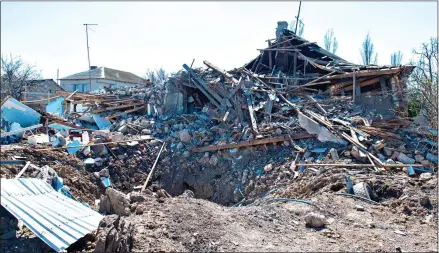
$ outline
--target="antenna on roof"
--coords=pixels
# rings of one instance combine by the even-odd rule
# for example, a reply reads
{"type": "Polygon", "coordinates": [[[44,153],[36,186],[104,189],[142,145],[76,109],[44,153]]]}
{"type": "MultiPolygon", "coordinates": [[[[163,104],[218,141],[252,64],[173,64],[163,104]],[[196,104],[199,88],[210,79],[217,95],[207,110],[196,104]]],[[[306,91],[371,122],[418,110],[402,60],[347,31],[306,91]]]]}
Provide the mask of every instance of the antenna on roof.
{"type": "Polygon", "coordinates": [[[299,3],[298,15],[296,17],[296,25],[294,33],[297,35],[297,31],[299,20],[301,5],[301,0],[299,3]]]}
{"type": "Polygon", "coordinates": [[[90,64],[90,59],[89,50],[88,35],[88,31],[89,27],[87,26],[97,25],[99,24],[86,24],[88,23],[84,24],[86,28],[86,34],[87,46],[88,62],[89,81],[89,84],[90,86],[88,90],[91,91],[91,81],[90,64]]]}

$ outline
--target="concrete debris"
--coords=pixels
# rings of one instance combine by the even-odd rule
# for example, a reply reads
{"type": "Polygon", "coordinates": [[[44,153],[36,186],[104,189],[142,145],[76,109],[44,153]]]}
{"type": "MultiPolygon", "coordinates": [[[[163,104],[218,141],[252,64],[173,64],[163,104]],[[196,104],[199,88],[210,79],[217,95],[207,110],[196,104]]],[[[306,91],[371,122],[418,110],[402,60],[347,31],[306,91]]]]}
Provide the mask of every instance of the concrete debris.
{"type": "Polygon", "coordinates": [[[130,213],[129,204],[130,206],[130,198],[126,195],[123,193],[112,188],[107,188],[104,195],[101,197],[99,207],[99,211],[100,213],[111,214],[115,214],[124,216],[128,216],[130,213]]]}
{"type": "Polygon", "coordinates": [[[97,230],[96,235],[96,244],[94,252],[111,252],[115,253],[120,252],[131,252],[133,245],[133,241],[134,225],[123,217],[118,215],[106,215],[101,221],[97,230]]]}
{"type": "Polygon", "coordinates": [[[328,223],[324,215],[319,214],[311,212],[304,216],[303,219],[305,222],[306,226],[315,228],[319,228],[323,227],[328,224],[328,223]]]}
{"type": "MultiPolygon", "coordinates": [[[[57,91],[54,98],[20,102],[13,98],[6,98],[1,108],[1,144],[1,167],[2,177],[39,178],[50,184],[56,192],[89,206],[105,215],[93,240],[86,238],[83,249],[76,245],[72,251],[93,250],[97,252],[164,251],[219,251],[254,250],[259,248],[240,248],[238,243],[223,242],[229,237],[241,236],[231,233],[220,238],[206,237],[218,234],[209,229],[229,229],[229,220],[248,225],[249,233],[260,233],[264,240],[278,243],[276,231],[296,233],[297,225],[283,208],[305,203],[309,209],[296,209],[294,215],[302,216],[306,225],[314,228],[331,227],[330,221],[314,210],[321,205],[332,216],[345,220],[339,226],[351,226],[363,229],[355,216],[372,214],[395,215],[401,222],[408,223],[437,211],[436,200],[432,193],[437,185],[437,131],[416,125],[407,117],[408,107],[406,95],[407,80],[414,66],[363,66],[350,63],[285,29],[289,24],[280,21],[275,39],[268,40],[268,48],[259,49],[260,54],[243,66],[227,71],[205,60],[206,68],[183,64],[183,70],[159,80],[144,80],[136,87],[122,87],[118,85],[93,91],[57,91]],[[353,210],[351,214],[342,215],[339,210],[353,210]],[[371,204],[376,210],[355,203],[371,204]],[[182,228],[198,232],[181,233],[182,228]],[[214,212],[220,208],[226,215],[214,212]],[[254,217],[242,223],[244,217],[254,217]],[[142,242],[133,249],[134,242],[142,242]],[[257,209],[247,207],[259,205],[257,209]]],[[[15,223],[0,212],[0,230],[2,239],[16,240],[17,234],[7,222],[15,223]]],[[[325,228],[323,238],[350,237],[342,229],[336,231],[325,228]]],[[[364,222],[368,228],[378,227],[378,220],[364,222]]],[[[393,227],[392,220],[385,217],[385,227],[393,227]]],[[[389,238],[389,234],[381,234],[383,238],[389,238]]],[[[389,248],[377,246],[380,250],[389,248]]]]}

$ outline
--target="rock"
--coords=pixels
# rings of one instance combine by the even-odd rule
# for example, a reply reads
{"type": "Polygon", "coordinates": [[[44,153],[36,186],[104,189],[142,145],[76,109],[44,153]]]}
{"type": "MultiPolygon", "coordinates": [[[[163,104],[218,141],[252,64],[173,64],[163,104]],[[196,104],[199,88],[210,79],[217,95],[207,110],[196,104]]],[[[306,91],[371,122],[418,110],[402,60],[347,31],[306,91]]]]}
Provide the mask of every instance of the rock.
{"type": "Polygon", "coordinates": [[[135,213],[138,215],[143,214],[145,210],[145,206],[143,205],[137,205],[136,210],[135,208],[135,213]]]}
{"type": "Polygon", "coordinates": [[[357,211],[365,211],[365,208],[364,207],[360,205],[356,205],[355,208],[357,211]]]}
{"type": "Polygon", "coordinates": [[[388,156],[388,157],[392,155],[393,154],[393,150],[387,147],[384,147],[383,149],[386,156],[388,156]]]}
{"type": "Polygon", "coordinates": [[[419,177],[420,180],[423,181],[427,181],[431,179],[432,178],[432,174],[430,173],[422,173],[419,177]]]}
{"type": "Polygon", "coordinates": [[[264,171],[266,172],[270,172],[273,168],[272,164],[268,164],[264,167],[264,171]]]}
{"type": "Polygon", "coordinates": [[[213,165],[211,166],[216,166],[218,162],[218,157],[216,155],[212,155],[209,160],[209,164],[213,165]]]}
{"type": "Polygon", "coordinates": [[[99,212],[109,214],[116,214],[124,216],[128,216],[130,213],[129,206],[130,208],[130,200],[127,195],[112,188],[107,188],[104,195],[101,197],[99,205],[99,212]]]}
{"type": "Polygon", "coordinates": [[[373,149],[378,152],[379,150],[383,149],[385,145],[384,142],[380,141],[382,142],[378,142],[374,144],[373,145],[373,149]]]}
{"type": "Polygon", "coordinates": [[[275,132],[276,132],[277,135],[281,135],[282,134],[282,130],[279,128],[277,128],[275,132]]]}
{"type": "Polygon", "coordinates": [[[426,196],[422,197],[420,199],[420,204],[424,207],[429,208],[431,207],[431,203],[430,199],[426,196]]]}
{"type": "Polygon", "coordinates": [[[179,150],[180,150],[184,148],[184,144],[181,142],[179,142],[176,147],[178,151],[179,150]]]}
{"type": "Polygon", "coordinates": [[[194,192],[188,189],[184,191],[182,195],[180,195],[181,197],[190,198],[194,198],[195,196],[194,192]]]}
{"type": "Polygon", "coordinates": [[[94,252],[131,252],[133,245],[133,240],[134,226],[131,222],[127,221],[124,217],[116,215],[108,215],[102,219],[96,232],[96,244],[94,252]]]}
{"type": "Polygon", "coordinates": [[[353,146],[351,151],[351,155],[358,160],[362,161],[366,161],[367,160],[367,156],[362,152],[357,148],[359,147],[353,146]]]}
{"type": "Polygon", "coordinates": [[[415,159],[410,158],[406,155],[403,153],[399,153],[398,158],[397,156],[397,160],[405,164],[413,164],[415,163],[415,159]]]}
{"type": "Polygon", "coordinates": [[[305,217],[304,215],[304,219],[306,226],[310,227],[319,228],[323,227],[327,224],[328,224],[326,219],[325,216],[311,212],[312,213],[308,213],[305,217]]]}
{"type": "Polygon", "coordinates": [[[250,180],[248,185],[246,186],[244,191],[245,195],[247,195],[251,193],[254,189],[255,185],[253,180],[250,180]]]}
{"type": "Polygon", "coordinates": [[[431,163],[427,160],[422,160],[421,163],[425,168],[430,168],[431,167],[431,163]]]}
{"type": "Polygon", "coordinates": [[[330,152],[332,160],[334,161],[338,161],[339,159],[338,153],[336,149],[335,148],[331,148],[330,152]]]}
{"type": "Polygon", "coordinates": [[[130,208],[131,212],[135,212],[135,211],[137,207],[137,203],[134,203],[130,205],[130,208]]]}
{"type": "Polygon", "coordinates": [[[170,194],[165,191],[167,190],[161,189],[157,191],[157,196],[159,197],[166,198],[170,198],[171,196],[170,194]]]}
{"type": "Polygon", "coordinates": [[[129,194],[129,198],[132,204],[133,203],[142,203],[146,201],[146,199],[144,195],[138,192],[132,192],[129,194]]]}
{"type": "Polygon", "coordinates": [[[190,152],[189,151],[185,151],[184,153],[183,151],[183,157],[187,157],[186,158],[190,156],[190,152]]]}
{"type": "Polygon", "coordinates": [[[101,169],[103,170],[99,171],[99,176],[102,177],[108,177],[110,176],[109,171],[109,170],[105,168],[106,169],[101,169]]]}
{"type": "Polygon", "coordinates": [[[179,135],[180,141],[187,143],[190,143],[191,141],[191,136],[187,130],[184,130],[180,132],[179,135]]]}
{"type": "Polygon", "coordinates": [[[143,134],[150,134],[153,132],[149,129],[142,129],[141,132],[143,134]]]}
{"type": "Polygon", "coordinates": [[[421,155],[415,155],[415,159],[417,162],[421,162],[422,161],[426,159],[421,155]]]}

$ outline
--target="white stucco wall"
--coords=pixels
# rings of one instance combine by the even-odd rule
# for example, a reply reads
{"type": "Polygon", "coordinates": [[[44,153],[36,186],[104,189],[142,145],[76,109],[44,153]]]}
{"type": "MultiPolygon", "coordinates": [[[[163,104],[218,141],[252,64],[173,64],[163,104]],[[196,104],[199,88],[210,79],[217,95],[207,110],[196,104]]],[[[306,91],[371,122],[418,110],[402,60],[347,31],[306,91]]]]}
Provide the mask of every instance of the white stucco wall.
{"type": "Polygon", "coordinates": [[[89,88],[90,84],[89,80],[60,80],[60,86],[64,89],[69,92],[73,92],[74,90],[74,85],[77,84],[79,85],[79,89],[78,92],[82,92],[82,85],[85,84],[87,85],[87,91],[94,91],[102,89],[105,87],[119,88],[122,87],[130,87],[141,86],[139,83],[139,85],[128,83],[110,80],[100,79],[92,79],[91,82],[91,89],[89,88]]]}

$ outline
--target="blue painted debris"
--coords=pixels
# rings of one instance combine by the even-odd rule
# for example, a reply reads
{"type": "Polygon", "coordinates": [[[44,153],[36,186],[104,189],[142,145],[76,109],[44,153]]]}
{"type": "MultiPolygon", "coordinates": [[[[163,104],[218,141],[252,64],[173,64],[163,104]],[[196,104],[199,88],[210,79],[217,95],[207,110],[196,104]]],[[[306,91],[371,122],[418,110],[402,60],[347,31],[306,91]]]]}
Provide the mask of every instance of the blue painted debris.
{"type": "Polygon", "coordinates": [[[300,173],[304,172],[304,171],[306,167],[307,166],[303,166],[303,165],[299,167],[299,172],[302,172],[300,173]]]}
{"type": "Polygon", "coordinates": [[[46,106],[45,111],[50,114],[58,116],[62,116],[64,113],[64,97],[59,97],[49,102],[46,106]]]}
{"type": "Polygon", "coordinates": [[[311,150],[311,152],[316,153],[323,153],[327,151],[327,148],[315,148],[311,150]]]}
{"type": "Polygon", "coordinates": [[[42,115],[37,112],[31,108],[27,106],[15,99],[10,97],[1,105],[1,119],[2,123],[1,128],[6,131],[9,131],[8,127],[14,122],[18,123],[23,128],[39,124],[42,115]]]}
{"type": "Polygon", "coordinates": [[[317,157],[316,162],[318,162],[322,161],[325,156],[325,154],[323,153],[319,153],[321,154],[317,157]]]}
{"type": "Polygon", "coordinates": [[[100,179],[104,187],[106,188],[111,186],[111,183],[110,178],[106,177],[100,177],[100,179]]]}
{"type": "Polygon", "coordinates": [[[426,158],[427,159],[430,161],[435,163],[438,164],[438,156],[435,156],[429,153],[427,153],[426,158]]]}
{"type": "Polygon", "coordinates": [[[431,169],[428,169],[420,167],[414,167],[414,170],[417,171],[424,173],[424,172],[429,173],[435,174],[433,173],[435,172],[431,169]]]}
{"type": "Polygon", "coordinates": [[[68,153],[74,154],[78,152],[81,148],[81,143],[78,141],[76,140],[72,142],[67,145],[67,149],[68,153]]]}
{"type": "Polygon", "coordinates": [[[408,166],[407,170],[408,168],[408,175],[411,176],[415,175],[415,171],[413,167],[412,166],[408,166]]]}
{"type": "Polygon", "coordinates": [[[102,130],[109,129],[107,128],[113,124],[108,120],[99,116],[100,115],[93,114],[92,117],[96,124],[99,129],[100,130],[102,130]]]}
{"type": "Polygon", "coordinates": [[[54,178],[53,176],[52,183],[52,187],[57,191],[59,191],[63,186],[63,179],[61,177],[57,176],[55,176],[54,178]]]}
{"type": "Polygon", "coordinates": [[[60,124],[54,123],[49,125],[48,126],[48,127],[54,129],[62,131],[67,131],[74,128],[71,127],[62,125],[60,124]]]}

